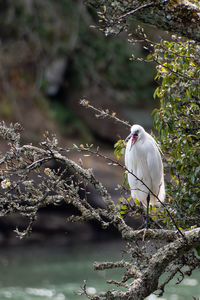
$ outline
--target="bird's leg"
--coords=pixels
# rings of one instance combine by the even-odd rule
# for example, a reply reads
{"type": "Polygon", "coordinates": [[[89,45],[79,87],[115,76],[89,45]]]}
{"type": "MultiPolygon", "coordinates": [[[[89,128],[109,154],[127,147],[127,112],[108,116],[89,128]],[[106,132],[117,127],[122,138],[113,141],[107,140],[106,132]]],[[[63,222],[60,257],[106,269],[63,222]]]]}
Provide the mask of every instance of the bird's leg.
{"type": "Polygon", "coordinates": [[[147,205],[146,220],[146,229],[150,228],[149,227],[149,210],[150,198],[150,194],[148,194],[147,199],[147,205]]]}

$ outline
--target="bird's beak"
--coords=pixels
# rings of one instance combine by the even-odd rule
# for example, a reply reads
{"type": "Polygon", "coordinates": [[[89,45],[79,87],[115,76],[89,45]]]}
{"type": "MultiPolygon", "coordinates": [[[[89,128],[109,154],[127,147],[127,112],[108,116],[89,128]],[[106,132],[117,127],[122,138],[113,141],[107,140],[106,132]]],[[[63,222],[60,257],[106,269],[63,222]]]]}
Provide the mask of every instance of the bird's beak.
{"type": "Polygon", "coordinates": [[[131,146],[129,151],[131,151],[131,150],[133,146],[137,140],[138,136],[138,134],[134,133],[130,133],[130,134],[125,140],[126,143],[130,138],[132,139],[131,142],[131,146]]]}
{"type": "Polygon", "coordinates": [[[132,133],[128,134],[130,135],[125,139],[125,142],[129,142],[127,141],[132,137],[132,133]]]}

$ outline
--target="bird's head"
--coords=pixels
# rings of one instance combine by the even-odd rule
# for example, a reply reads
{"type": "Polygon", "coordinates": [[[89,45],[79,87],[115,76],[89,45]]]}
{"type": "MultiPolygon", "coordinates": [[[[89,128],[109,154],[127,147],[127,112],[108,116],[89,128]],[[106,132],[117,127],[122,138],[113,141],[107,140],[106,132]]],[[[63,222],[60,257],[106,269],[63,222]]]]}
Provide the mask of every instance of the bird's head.
{"type": "Polygon", "coordinates": [[[145,131],[143,127],[139,125],[136,125],[136,124],[131,127],[131,132],[129,136],[125,139],[125,143],[126,142],[130,139],[131,139],[131,146],[130,150],[131,150],[133,145],[139,140],[141,139],[145,131]]]}

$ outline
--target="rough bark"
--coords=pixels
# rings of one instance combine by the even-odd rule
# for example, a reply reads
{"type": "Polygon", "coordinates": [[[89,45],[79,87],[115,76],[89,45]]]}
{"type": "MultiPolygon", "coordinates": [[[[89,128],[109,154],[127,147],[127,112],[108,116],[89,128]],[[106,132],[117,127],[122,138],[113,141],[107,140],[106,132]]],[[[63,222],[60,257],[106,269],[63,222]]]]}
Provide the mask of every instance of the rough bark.
{"type": "Polygon", "coordinates": [[[128,17],[137,19],[142,22],[147,23],[161,29],[175,33],[193,40],[200,41],[200,6],[197,2],[182,0],[156,0],[152,1],[148,0],[142,1],[126,0],[111,1],[113,0],[85,0],[85,3],[94,7],[99,11],[100,9],[106,13],[107,19],[111,20],[110,25],[115,26],[117,25],[119,28],[119,23],[126,21],[128,17]]]}
{"type": "MultiPolygon", "coordinates": [[[[125,292],[113,290],[108,292],[104,294],[105,299],[108,300],[114,299],[121,300],[131,299],[132,300],[142,300],[149,295],[155,291],[158,287],[158,281],[160,277],[165,271],[167,266],[173,262],[174,260],[179,258],[186,254],[194,248],[200,244],[200,229],[198,228],[185,233],[186,240],[180,238],[162,247],[153,255],[149,261],[147,268],[142,272],[135,272],[137,276],[135,280],[129,285],[129,289],[125,292]]],[[[100,299],[99,297],[95,299],[100,299]]]]}

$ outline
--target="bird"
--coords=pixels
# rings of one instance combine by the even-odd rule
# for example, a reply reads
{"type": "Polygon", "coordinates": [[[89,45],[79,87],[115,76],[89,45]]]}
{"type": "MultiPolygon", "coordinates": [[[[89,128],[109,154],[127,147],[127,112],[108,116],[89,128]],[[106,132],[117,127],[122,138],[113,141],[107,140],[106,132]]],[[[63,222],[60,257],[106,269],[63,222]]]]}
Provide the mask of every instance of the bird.
{"type": "Polygon", "coordinates": [[[148,228],[149,216],[149,204],[155,206],[159,206],[165,199],[165,189],[164,178],[163,165],[161,155],[161,151],[158,145],[153,137],[145,131],[145,129],[141,126],[136,124],[131,127],[131,132],[125,140],[126,144],[125,157],[125,165],[127,170],[128,182],[130,187],[131,193],[133,200],[138,199],[147,209],[147,213],[146,228],[148,228]]]}

